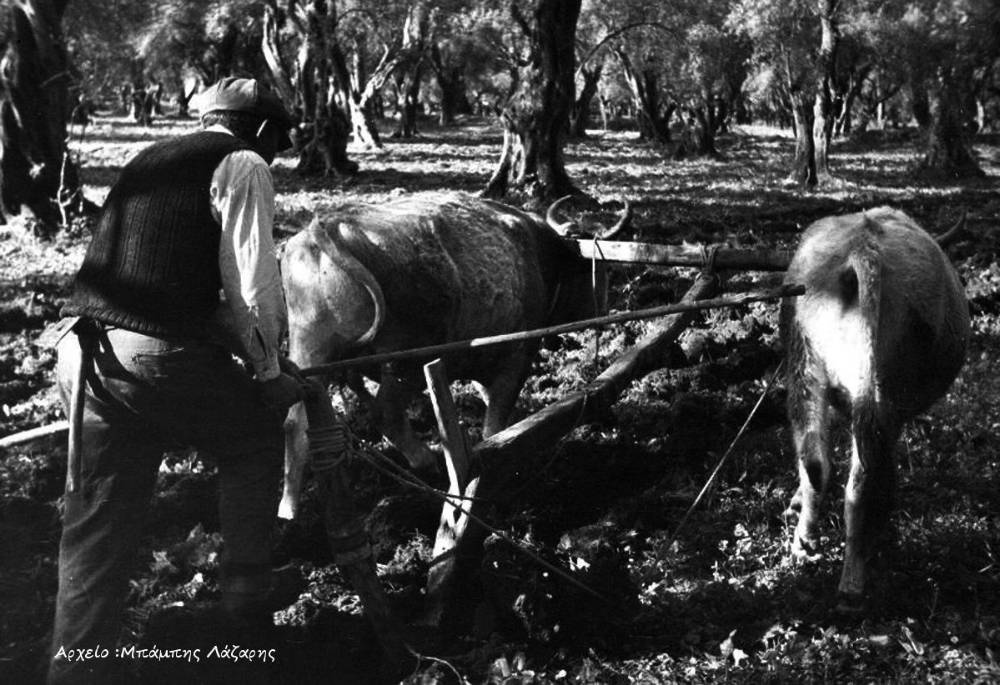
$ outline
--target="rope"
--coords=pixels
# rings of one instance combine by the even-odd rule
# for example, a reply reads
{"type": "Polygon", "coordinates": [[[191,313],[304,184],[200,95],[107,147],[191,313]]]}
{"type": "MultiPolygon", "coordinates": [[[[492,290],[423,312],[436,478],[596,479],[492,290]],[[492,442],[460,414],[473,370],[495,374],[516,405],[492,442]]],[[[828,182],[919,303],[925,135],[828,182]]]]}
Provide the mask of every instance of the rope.
{"type": "Polygon", "coordinates": [[[339,466],[349,454],[349,446],[344,427],[339,424],[337,425],[306,429],[307,435],[311,468],[314,474],[319,475],[331,471],[339,466]]]}
{"type": "MultiPolygon", "coordinates": [[[[599,296],[597,290],[598,285],[597,280],[597,266],[599,253],[602,260],[604,259],[603,251],[600,245],[597,233],[593,237],[593,249],[591,261],[592,300],[593,302],[595,316],[600,313],[600,306],[599,296]]],[[[593,363],[595,367],[599,364],[599,350],[601,334],[601,327],[596,327],[594,330],[595,335],[593,351],[593,363]]],[[[607,282],[605,282],[605,289],[607,292],[607,282]]],[[[607,297],[605,292],[605,302],[607,297]]]]}
{"type": "Polygon", "coordinates": [[[688,520],[695,509],[714,483],[722,467],[745,432],[771,388],[773,383],[778,376],[784,364],[783,359],[765,385],[757,401],[729,446],[713,470],[705,484],[676,527],[671,539],[671,546],[676,541],[681,530],[688,520]]]}

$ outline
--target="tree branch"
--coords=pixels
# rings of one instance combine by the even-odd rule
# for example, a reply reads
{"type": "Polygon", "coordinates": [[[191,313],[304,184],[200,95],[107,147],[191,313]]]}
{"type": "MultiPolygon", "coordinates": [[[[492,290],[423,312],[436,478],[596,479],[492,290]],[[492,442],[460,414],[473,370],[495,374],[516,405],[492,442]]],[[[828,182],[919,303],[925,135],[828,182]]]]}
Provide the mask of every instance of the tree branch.
{"type": "Polygon", "coordinates": [[[679,31],[660,22],[636,22],[622,27],[611,32],[590,49],[586,55],[581,60],[575,76],[578,76],[583,68],[590,59],[595,55],[597,51],[610,41],[626,32],[636,28],[646,27],[653,28],[664,32],[676,38],[681,38],[679,31]]]}

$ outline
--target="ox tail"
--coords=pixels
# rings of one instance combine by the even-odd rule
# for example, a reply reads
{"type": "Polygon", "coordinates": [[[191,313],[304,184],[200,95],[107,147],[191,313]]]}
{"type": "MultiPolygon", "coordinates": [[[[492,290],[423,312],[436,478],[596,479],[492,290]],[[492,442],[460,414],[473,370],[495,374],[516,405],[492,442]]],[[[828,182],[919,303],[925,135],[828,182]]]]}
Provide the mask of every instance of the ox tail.
{"type": "Polygon", "coordinates": [[[845,310],[855,306],[859,324],[862,328],[860,339],[865,341],[857,351],[861,383],[855,396],[851,398],[851,428],[862,467],[866,470],[881,467],[874,461],[884,459],[885,429],[878,371],[880,306],[882,297],[881,259],[877,245],[872,241],[852,251],[848,257],[847,264],[840,277],[842,300],[845,310]]]}
{"type": "Polygon", "coordinates": [[[386,305],[383,291],[374,275],[357,259],[340,238],[343,225],[338,224],[333,228],[315,221],[310,228],[312,233],[321,249],[328,255],[333,262],[367,291],[373,303],[374,313],[372,323],[366,331],[353,342],[353,347],[362,347],[371,343],[383,325],[386,317],[386,305]]]}

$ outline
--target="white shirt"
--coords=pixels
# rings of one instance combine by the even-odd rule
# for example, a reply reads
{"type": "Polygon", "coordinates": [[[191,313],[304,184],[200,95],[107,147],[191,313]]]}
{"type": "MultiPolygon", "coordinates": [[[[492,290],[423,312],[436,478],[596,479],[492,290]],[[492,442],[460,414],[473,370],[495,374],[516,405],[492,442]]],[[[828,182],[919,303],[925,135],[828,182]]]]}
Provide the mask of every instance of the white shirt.
{"type": "MultiPolygon", "coordinates": [[[[210,188],[212,214],[222,227],[219,254],[219,265],[224,296],[219,321],[242,350],[241,356],[250,363],[259,382],[279,376],[278,356],[281,338],[287,326],[287,313],[272,234],[275,192],[269,166],[261,156],[250,150],[239,150],[228,155],[220,162],[213,175],[210,188]]],[[[224,127],[214,126],[208,129],[229,132],[224,127]]]]}

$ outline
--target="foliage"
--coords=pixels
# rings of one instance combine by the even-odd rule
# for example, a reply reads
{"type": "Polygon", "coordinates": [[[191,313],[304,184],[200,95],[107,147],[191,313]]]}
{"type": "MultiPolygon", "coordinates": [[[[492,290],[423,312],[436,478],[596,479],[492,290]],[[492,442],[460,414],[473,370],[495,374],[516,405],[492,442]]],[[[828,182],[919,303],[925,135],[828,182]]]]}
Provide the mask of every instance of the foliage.
{"type": "Polygon", "coordinates": [[[183,80],[194,78],[208,84],[227,74],[256,76],[261,74],[262,58],[260,54],[262,3],[258,0],[152,0],[145,2],[79,0],[70,3],[65,22],[68,47],[82,77],[82,88],[90,97],[107,101],[116,98],[121,84],[149,79],[164,82],[176,94],[187,88],[183,80]]]}
{"type": "Polygon", "coordinates": [[[64,24],[68,50],[80,79],[80,89],[90,99],[99,101],[116,98],[118,86],[131,79],[132,60],[136,54],[134,40],[139,28],[148,18],[149,5],[128,0],[74,0],[68,4],[64,24]]]}
{"type": "Polygon", "coordinates": [[[208,3],[195,0],[159,0],[152,9],[150,18],[135,37],[135,47],[138,57],[143,60],[147,72],[162,79],[176,83],[186,70],[191,70],[205,83],[211,83],[225,75],[258,76],[263,74],[260,50],[263,3],[258,0],[216,0],[208,3]]]}

